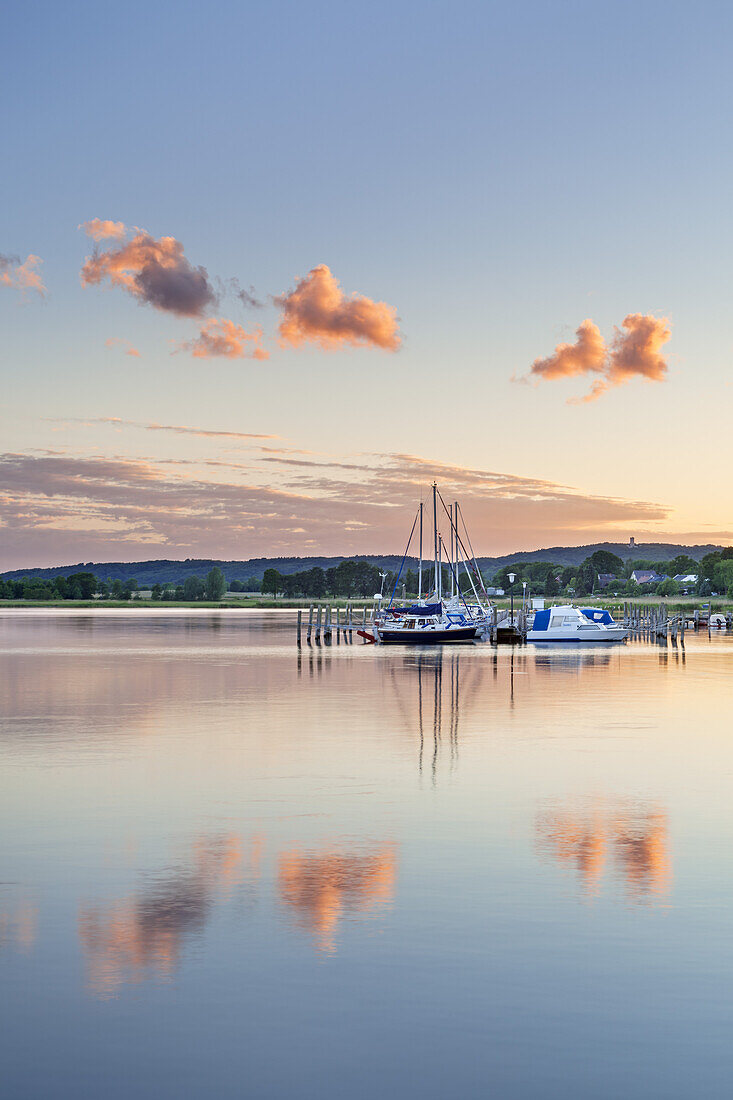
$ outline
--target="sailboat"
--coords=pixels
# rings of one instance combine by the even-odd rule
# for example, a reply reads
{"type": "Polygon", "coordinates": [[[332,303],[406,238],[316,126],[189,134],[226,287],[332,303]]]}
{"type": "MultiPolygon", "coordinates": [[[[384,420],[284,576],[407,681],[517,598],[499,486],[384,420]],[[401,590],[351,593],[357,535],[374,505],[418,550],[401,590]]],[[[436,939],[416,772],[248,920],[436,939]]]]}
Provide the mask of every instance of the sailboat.
{"type": "Polygon", "coordinates": [[[434,482],[432,488],[434,553],[434,584],[428,598],[423,599],[423,541],[424,505],[420,503],[388,605],[375,615],[374,628],[378,641],[383,644],[426,645],[453,643],[471,643],[487,635],[489,610],[483,605],[479,591],[488,600],[473,552],[469,554],[459,530],[460,513],[458,503],[447,507],[434,482]],[[419,524],[419,544],[418,601],[406,606],[397,606],[393,599],[402,574],[418,520],[419,524]],[[443,552],[445,548],[438,524],[438,497],[449,519],[450,529],[448,564],[450,575],[450,596],[443,594],[443,552]],[[460,589],[459,570],[462,564],[470,580],[476,603],[469,604],[460,589]]]}

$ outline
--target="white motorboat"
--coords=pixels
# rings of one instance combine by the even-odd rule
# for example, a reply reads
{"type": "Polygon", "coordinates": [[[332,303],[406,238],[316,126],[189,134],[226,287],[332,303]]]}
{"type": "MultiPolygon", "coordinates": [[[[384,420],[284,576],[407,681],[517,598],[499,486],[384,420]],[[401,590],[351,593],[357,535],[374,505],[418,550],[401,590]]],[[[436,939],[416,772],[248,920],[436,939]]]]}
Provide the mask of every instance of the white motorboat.
{"type": "Polygon", "coordinates": [[[527,634],[527,640],[531,642],[589,642],[596,643],[624,641],[628,633],[625,628],[616,623],[608,611],[596,608],[581,609],[573,605],[562,605],[536,611],[531,626],[527,634]]]}

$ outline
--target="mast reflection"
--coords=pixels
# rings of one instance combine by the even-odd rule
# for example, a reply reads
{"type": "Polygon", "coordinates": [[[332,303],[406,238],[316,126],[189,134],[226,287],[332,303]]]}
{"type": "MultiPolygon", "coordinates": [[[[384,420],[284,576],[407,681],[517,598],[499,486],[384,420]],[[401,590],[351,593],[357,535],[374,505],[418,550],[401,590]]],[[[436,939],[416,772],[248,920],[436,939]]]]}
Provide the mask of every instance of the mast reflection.
{"type": "Polygon", "coordinates": [[[481,671],[475,664],[461,663],[462,654],[458,650],[446,651],[437,647],[433,650],[424,650],[405,655],[401,663],[390,666],[390,678],[396,700],[402,714],[406,729],[415,731],[418,743],[418,772],[423,775],[427,747],[431,778],[434,785],[437,781],[439,762],[444,740],[444,732],[447,728],[450,773],[456,768],[459,755],[459,728],[461,716],[468,712],[480,680],[481,671]]]}

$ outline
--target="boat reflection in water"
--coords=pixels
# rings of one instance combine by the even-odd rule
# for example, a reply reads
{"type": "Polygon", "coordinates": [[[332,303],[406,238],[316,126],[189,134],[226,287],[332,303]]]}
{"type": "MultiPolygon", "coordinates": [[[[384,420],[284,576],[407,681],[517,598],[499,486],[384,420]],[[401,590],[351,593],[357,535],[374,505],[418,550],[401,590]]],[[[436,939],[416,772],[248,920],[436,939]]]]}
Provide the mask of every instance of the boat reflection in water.
{"type": "Polygon", "coordinates": [[[422,775],[426,757],[429,758],[432,781],[436,783],[439,758],[443,744],[447,744],[451,772],[458,761],[459,716],[468,714],[481,682],[481,669],[474,664],[461,667],[461,652],[437,647],[431,650],[419,650],[405,657],[399,665],[394,664],[389,668],[390,682],[406,728],[415,732],[419,743],[418,771],[422,775]]]}
{"type": "MultiPolygon", "coordinates": [[[[202,932],[215,905],[229,897],[233,888],[243,879],[244,851],[241,838],[234,834],[200,839],[194,843],[190,856],[190,867],[166,876],[135,894],[106,906],[81,905],[78,917],[78,931],[85,959],[89,989],[100,996],[110,996],[125,982],[138,983],[150,977],[170,979],[178,966],[186,940],[202,932]]],[[[249,862],[256,876],[259,860],[260,841],[256,840],[252,846],[249,862]]]]}
{"type": "Polygon", "coordinates": [[[536,821],[536,832],[541,854],[574,869],[579,875],[582,894],[587,897],[599,896],[605,874],[621,878],[628,899],[636,903],[660,900],[670,888],[672,873],[667,815],[657,807],[644,804],[598,800],[588,805],[573,806],[568,808],[554,806],[540,813],[536,821]]]}
{"type": "Polygon", "coordinates": [[[376,906],[382,906],[392,901],[397,867],[396,852],[393,846],[385,846],[359,854],[335,850],[327,850],[316,852],[289,852],[279,858],[278,883],[280,898],[294,913],[298,924],[315,937],[319,952],[333,955],[336,951],[335,931],[339,920],[352,914],[362,914],[376,906]]]}

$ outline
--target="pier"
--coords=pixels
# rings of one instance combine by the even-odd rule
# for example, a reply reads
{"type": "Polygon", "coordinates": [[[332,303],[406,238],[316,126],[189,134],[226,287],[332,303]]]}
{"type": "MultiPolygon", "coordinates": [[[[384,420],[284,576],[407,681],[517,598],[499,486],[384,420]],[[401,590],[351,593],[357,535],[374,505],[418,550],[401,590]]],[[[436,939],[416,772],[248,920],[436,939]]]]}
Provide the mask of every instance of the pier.
{"type": "Polygon", "coordinates": [[[353,644],[355,634],[366,645],[369,639],[364,636],[374,621],[376,604],[369,608],[365,605],[356,607],[348,600],[344,606],[318,602],[311,602],[307,612],[301,608],[297,613],[297,630],[296,639],[298,647],[302,647],[304,631],[306,645],[316,645],[353,644]]]}

